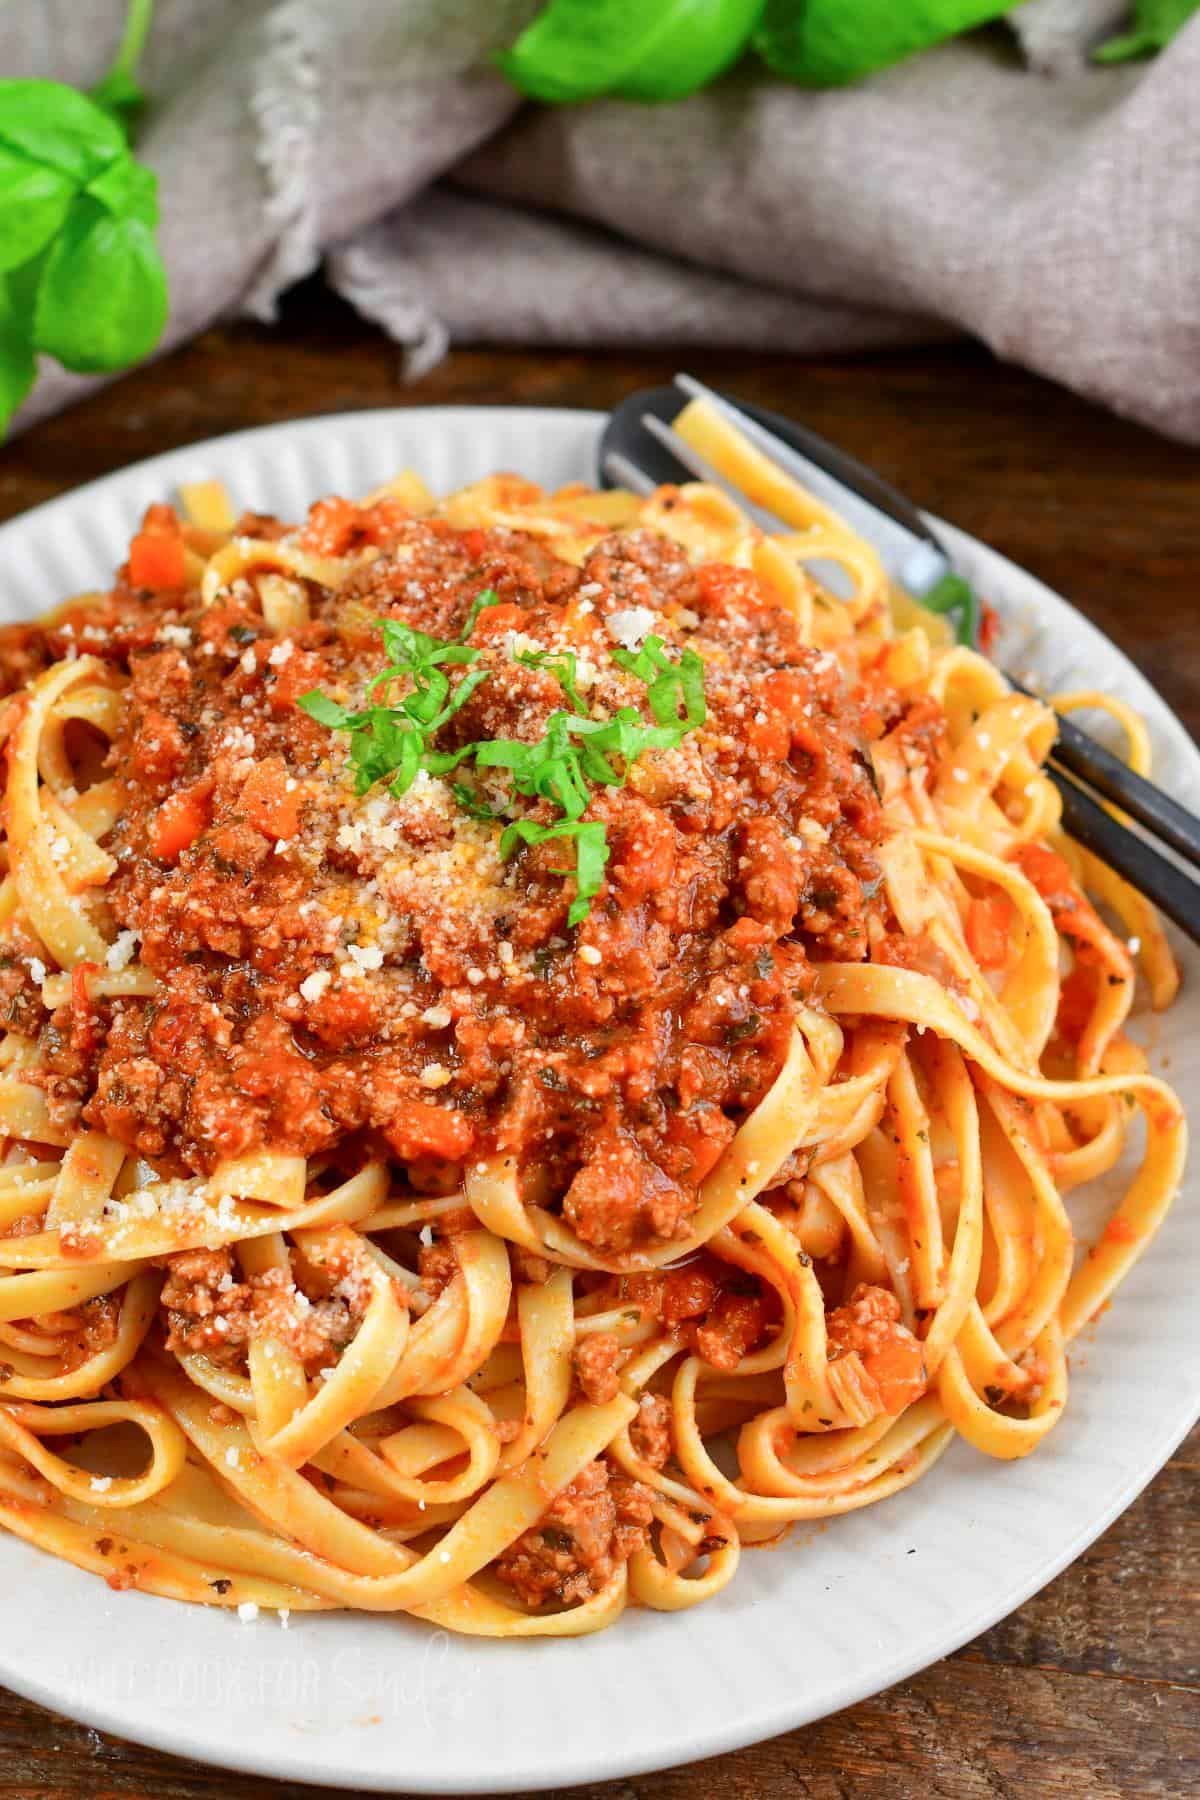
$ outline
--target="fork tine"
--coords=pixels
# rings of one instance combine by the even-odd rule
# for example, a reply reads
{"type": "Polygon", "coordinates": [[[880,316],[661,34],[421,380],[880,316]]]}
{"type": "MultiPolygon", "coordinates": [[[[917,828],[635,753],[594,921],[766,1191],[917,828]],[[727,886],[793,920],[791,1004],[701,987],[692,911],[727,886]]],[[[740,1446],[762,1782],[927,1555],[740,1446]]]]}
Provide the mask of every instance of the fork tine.
{"type": "Polygon", "coordinates": [[[744,492],[725,476],[699,452],[686,442],[669,426],[652,414],[644,413],[641,419],[642,427],[697,479],[722,491],[763,530],[769,534],[785,533],[790,528],[774,514],[752,502],[744,492]]]}
{"type": "Polygon", "coordinates": [[[653,493],[657,485],[653,479],[622,453],[608,450],[604,457],[605,472],[619,486],[645,497],[653,493]]]}
{"type": "Polygon", "coordinates": [[[685,372],[677,372],[673,379],[675,386],[690,399],[704,401],[731,423],[751,442],[787,473],[805,485],[810,484],[812,464],[797,453],[779,437],[728,400],[685,372]]]}

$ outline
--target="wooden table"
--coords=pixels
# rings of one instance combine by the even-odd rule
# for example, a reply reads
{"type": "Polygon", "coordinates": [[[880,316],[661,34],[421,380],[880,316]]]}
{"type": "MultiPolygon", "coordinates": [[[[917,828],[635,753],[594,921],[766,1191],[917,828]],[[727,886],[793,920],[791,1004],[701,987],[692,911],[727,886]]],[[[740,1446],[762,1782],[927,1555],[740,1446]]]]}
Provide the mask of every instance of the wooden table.
{"type": "MultiPolygon", "coordinates": [[[[719,1790],[735,1800],[913,1800],[1139,1800],[1200,1794],[1200,1432],[1194,1434],[1124,1517],[1064,1575],[1010,1618],[940,1665],[836,1717],[741,1753],[655,1776],[574,1791],[597,1800],[696,1800],[719,1790]]],[[[701,377],[803,417],[931,507],[988,541],[1069,596],[1132,656],[1195,733],[1200,725],[1200,462],[1194,452],[1161,441],[966,346],[839,360],[689,358],[701,377]]],[[[398,386],[396,349],[313,286],[294,296],[278,329],[222,328],[0,450],[0,518],[136,459],[230,429],[323,411],[437,402],[506,402],[607,407],[632,388],[670,378],[672,356],[458,351],[416,387],[398,386]]],[[[281,1785],[214,1772],[98,1735],[0,1692],[0,1800],[135,1796],[143,1800],[191,1800],[218,1794],[261,1800],[284,1794],[281,1785]]]]}

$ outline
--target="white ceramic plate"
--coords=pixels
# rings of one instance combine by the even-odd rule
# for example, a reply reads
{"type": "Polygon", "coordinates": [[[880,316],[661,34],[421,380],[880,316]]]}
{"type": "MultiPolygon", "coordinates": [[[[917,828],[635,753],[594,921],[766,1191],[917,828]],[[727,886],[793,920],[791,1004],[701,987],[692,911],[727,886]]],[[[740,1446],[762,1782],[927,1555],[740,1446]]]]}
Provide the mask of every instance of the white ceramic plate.
{"type": "MultiPolygon", "coordinates": [[[[1200,1162],[1171,1216],[1076,1361],[1063,1423],[1029,1461],[997,1464],[958,1444],[916,1488],[768,1551],[746,1555],[735,1581],[717,1599],[681,1616],[632,1611],[612,1630],[576,1641],[505,1643],[452,1639],[403,1618],[328,1615],[256,1622],[137,1594],[113,1594],[102,1582],[0,1535],[2,1615],[21,1630],[0,1629],[0,1682],[48,1707],[143,1743],[248,1772],[383,1792],[502,1792],[625,1776],[731,1749],[817,1718],[881,1690],[970,1640],[1056,1575],[1126,1507],[1170,1454],[1200,1410],[1200,1162]]],[[[295,517],[320,493],[360,493],[407,464],[441,492],[497,469],[515,469],[546,484],[591,478],[599,415],[551,410],[436,408],[336,416],[252,431],[167,454],[52,502],[0,529],[0,618],[30,617],[70,592],[104,582],[122,555],[141,508],[182,480],[220,476],[240,504],[295,517]]],[[[1034,669],[1049,685],[1101,687],[1130,699],[1151,721],[1163,781],[1194,806],[1200,805],[1200,757],[1184,731],[1129,662],[1073,609],[1011,563],[956,531],[949,534],[963,566],[1004,613],[1008,666],[1034,669]]],[[[1151,1027],[1186,1098],[1200,1065],[1200,960],[1189,953],[1186,991],[1168,1019],[1151,1027]]]]}

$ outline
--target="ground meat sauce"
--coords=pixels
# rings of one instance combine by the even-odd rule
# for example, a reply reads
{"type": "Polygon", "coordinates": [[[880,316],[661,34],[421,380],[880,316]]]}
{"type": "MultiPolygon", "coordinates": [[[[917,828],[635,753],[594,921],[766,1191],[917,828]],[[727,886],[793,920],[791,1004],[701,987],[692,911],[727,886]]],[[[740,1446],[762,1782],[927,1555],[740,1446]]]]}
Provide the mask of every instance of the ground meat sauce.
{"type": "MultiPolygon", "coordinates": [[[[117,867],[104,895],[115,929],[161,984],[157,998],[74,1003],[48,1016],[14,946],[0,972],[0,1003],[23,1032],[38,1031],[41,1079],[60,1117],[105,1130],[164,1174],[198,1172],[262,1146],[347,1163],[382,1153],[417,1192],[453,1192],[466,1161],[497,1151],[516,1157],[530,1195],[556,1209],[597,1252],[615,1254],[685,1234],[700,1184],[782,1065],[797,1007],[811,993],[814,960],[866,956],[869,921],[878,932],[880,808],[867,751],[898,709],[847,687],[835,656],[808,648],[752,572],[723,565],[690,566],[676,545],[642,530],[606,540],[576,569],[518,532],[472,530],[336,501],[315,507],[299,541],[316,554],[351,558],[341,586],[307,585],[309,622],[279,633],[266,627],[253,580],[238,580],[205,608],[194,589],[136,590],[126,568],[110,595],[42,627],[8,628],[0,652],[10,686],[78,649],[100,655],[128,685],[108,765],[124,785],[125,808],[107,841],[117,867]],[[396,618],[443,639],[459,635],[475,597],[490,587],[500,600],[479,615],[470,639],[489,675],[437,737],[439,750],[498,736],[537,742],[565,696],[552,672],[514,661],[514,648],[576,650],[579,684],[593,719],[632,705],[650,723],[645,683],[614,664],[611,650],[654,630],[675,659],[689,645],[704,657],[707,721],[673,749],[641,756],[622,788],[597,788],[587,817],[603,820],[611,853],[603,888],[577,930],[566,919],[576,889],[560,842],[499,856],[499,825],[465,811],[448,781],[422,773],[406,796],[354,792],[347,740],[296,706],[311,688],[357,706],[385,661],[378,620],[396,618]]],[[[763,1328],[761,1297],[724,1292],[692,1318],[699,1348],[720,1367],[763,1328]]],[[[182,1283],[173,1329],[181,1343],[207,1343],[203,1295],[220,1292],[227,1270],[182,1283]]],[[[251,1284],[217,1312],[235,1333],[270,1301],[251,1284]]],[[[611,1385],[600,1346],[579,1379],[597,1393],[611,1385]]],[[[519,816],[553,822],[547,802],[519,801],[519,816]]]]}
{"type": "Polygon", "coordinates": [[[653,1517],[650,1490],[642,1484],[614,1474],[605,1460],[592,1461],[558,1494],[537,1526],[523,1534],[496,1560],[495,1573],[530,1610],[549,1603],[570,1604],[583,1602],[600,1590],[632,1553],[643,1546],[653,1517]]]}

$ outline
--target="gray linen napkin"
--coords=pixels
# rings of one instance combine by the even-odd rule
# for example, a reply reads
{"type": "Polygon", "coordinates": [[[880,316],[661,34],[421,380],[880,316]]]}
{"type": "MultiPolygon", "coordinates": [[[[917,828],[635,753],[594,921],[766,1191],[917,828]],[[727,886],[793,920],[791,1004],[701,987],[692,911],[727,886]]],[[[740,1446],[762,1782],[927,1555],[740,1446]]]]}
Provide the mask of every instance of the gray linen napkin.
{"type": "MultiPolygon", "coordinates": [[[[1113,0],[1032,0],[1012,17],[1028,57],[1000,30],[949,44],[849,90],[809,93],[745,70],[680,106],[652,109],[611,101],[555,112],[523,105],[485,60],[538,9],[533,0],[160,0],[143,79],[155,98],[138,150],[160,173],[163,246],[173,289],[168,345],[239,309],[269,319],[279,292],[325,260],[333,285],[407,347],[410,372],[426,369],[453,341],[737,347],[816,352],[972,332],[998,351],[1161,429],[1200,442],[1200,16],[1155,63],[1098,70],[1085,52],[1124,12],[1113,0]]],[[[10,0],[0,11],[0,71],[89,82],[103,72],[119,33],[123,0],[10,0]]],[[[21,418],[45,414],[91,384],[48,367],[21,418]]]]}

